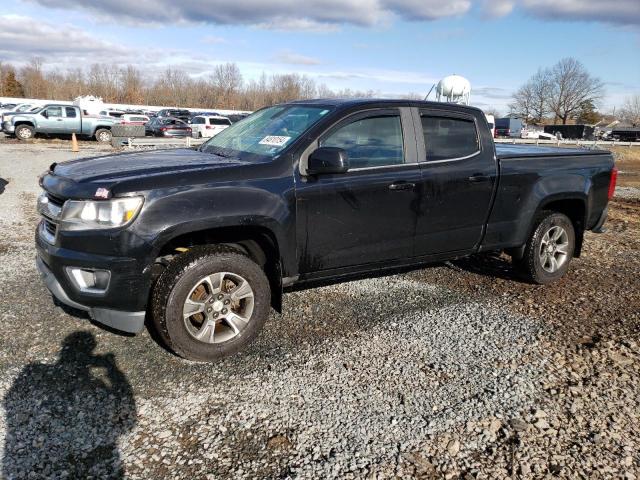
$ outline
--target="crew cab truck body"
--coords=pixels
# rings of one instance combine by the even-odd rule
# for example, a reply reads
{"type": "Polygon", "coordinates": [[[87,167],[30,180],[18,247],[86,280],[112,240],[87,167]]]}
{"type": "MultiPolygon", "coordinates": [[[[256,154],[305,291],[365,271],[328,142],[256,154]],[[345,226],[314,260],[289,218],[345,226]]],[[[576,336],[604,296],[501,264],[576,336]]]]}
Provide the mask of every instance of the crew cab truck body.
{"type": "Polygon", "coordinates": [[[40,109],[32,112],[17,114],[7,118],[2,125],[2,129],[6,134],[14,135],[20,140],[31,140],[36,134],[59,135],[70,135],[74,133],[80,136],[92,137],[101,142],[111,142],[111,128],[113,124],[117,123],[117,119],[84,115],[79,107],[68,105],[47,104],[40,109]]]}
{"type": "Polygon", "coordinates": [[[461,257],[487,251],[508,251],[524,275],[536,283],[552,283],[566,272],[571,258],[580,254],[584,231],[601,229],[615,182],[614,160],[608,152],[521,146],[495,146],[483,113],[475,108],[441,103],[376,100],[317,100],[280,105],[262,110],[221,132],[199,148],[132,153],[78,160],[52,166],[40,179],[43,190],[37,206],[43,217],[36,234],[38,267],[50,291],[62,302],[88,312],[95,320],[130,333],[140,331],[147,316],[168,346],[187,359],[211,360],[238,350],[259,333],[271,306],[279,309],[282,292],[350,278],[461,257]]]}

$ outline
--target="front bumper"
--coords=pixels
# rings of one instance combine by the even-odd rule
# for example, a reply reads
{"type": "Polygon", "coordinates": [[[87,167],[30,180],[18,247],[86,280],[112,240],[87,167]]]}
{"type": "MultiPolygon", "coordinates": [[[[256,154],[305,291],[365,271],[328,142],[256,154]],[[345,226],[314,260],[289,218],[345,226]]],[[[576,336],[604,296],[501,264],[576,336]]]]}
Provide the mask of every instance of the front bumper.
{"type": "Polygon", "coordinates": [[[13,134],[15,131],[15,126],[10,122],[5,121],[2,125],[2,130],[3,132],[13,134]]]}
{"type": "Polygon", "coordinates": [[[43,280],[49,291],[61,302],[66,305],[76,309],[88,312],[92,319],[100,323],[106,325],[115,329],[130,333],[138,333],[143,330],[146,311],[130,312],[97,307],[90,307],[77,302],[71,299],[66,292],[51,270],[42,259],[39,254],[36,258],[36,264],[43,280]]]}

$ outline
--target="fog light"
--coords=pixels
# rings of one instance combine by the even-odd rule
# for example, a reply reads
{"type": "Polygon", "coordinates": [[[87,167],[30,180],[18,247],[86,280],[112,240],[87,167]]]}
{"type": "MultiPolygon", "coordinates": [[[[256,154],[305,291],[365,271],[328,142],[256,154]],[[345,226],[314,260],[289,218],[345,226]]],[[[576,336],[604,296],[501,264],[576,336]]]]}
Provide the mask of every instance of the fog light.
{"type": "Polygon", "coordinates": [[[107,270],[87,269],[72,267],[67,267],[66,270],[68,275],[76,288],[85,293],[105,293],[109,285],[111,272],[107,270]]]}

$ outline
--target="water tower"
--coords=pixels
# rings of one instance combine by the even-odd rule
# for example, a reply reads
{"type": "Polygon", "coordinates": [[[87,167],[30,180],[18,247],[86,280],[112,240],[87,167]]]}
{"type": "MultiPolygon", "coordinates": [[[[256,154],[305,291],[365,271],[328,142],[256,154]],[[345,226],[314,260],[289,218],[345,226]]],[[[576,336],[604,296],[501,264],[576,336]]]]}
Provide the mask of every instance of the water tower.
{"type": "Polygon", "coordinates": [[[454,74],[444,78],[436,85],[436,100],[439,102],[445,102],[469,105],[471,89],[471,84],[466,78],[454,74]]]}

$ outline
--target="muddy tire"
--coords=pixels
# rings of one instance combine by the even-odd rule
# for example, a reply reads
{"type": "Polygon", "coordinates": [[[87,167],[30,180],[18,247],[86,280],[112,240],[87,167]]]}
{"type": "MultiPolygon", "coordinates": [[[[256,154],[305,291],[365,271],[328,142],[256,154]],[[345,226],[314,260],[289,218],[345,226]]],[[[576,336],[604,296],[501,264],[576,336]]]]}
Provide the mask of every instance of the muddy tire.
{"type": "Polygon", "coordinates": [[[195,247],[175,258],[159,276],[152,295],[152,317],[156,331],[167,346],[181,357],[194,361],[211,362],[241,350],[258,335],[268,317],[271,297],[269,281],[261,268],[245,254],[231,247],[223,245],[195,247]]]}
{"type": "Polygon", "coordinates": [[[26,141],[31,140],[35,137],[35,131],[32,126],[23,124],[24,125],[18,125],[15,129],[15,134],[16,138],[22,141],[26,141]]]}
{"type": "Polygon", "coordinates": [[[516,266],[528,281],[539,284],[548,284],[556,281],[566,274],[575,249],[575,231],[571,221],[565,214],[549,211],[543,211],[536,219],[535,226],[527,242],[522,259],[516,262],[516,266]]]}

